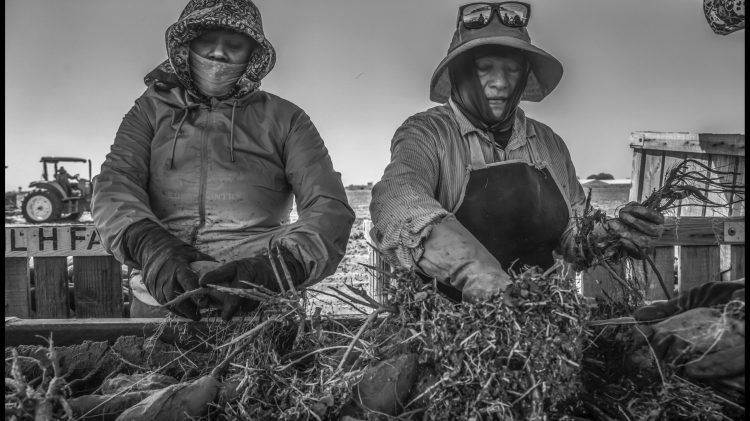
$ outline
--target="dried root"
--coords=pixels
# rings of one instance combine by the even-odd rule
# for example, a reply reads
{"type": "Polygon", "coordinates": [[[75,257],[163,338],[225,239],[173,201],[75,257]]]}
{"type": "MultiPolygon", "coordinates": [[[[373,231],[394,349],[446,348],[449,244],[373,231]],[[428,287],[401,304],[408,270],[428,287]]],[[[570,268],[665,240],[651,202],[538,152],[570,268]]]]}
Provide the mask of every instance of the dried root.
{"type": "Polygon", "coordinates": [[[5,402],[6,417],[10,416],[20,420],[25,419],[32,419],[42,421],[50,421],[60,419],[73,420],[73,412],[66,398],[67,385],[60,367],[52,336],[49,337],[47,351],[53,370],[52,377],[48,378],[46,370],[43,371],[41,382],[37,387],[32,387],[26,380],[20,369],[18,352],[13,348],[13,358],[11,372],[12,378],[6,378],[6,393],[5,402]],[[9,395],[7,392],[9,388],[13,391],[9,395]]]}

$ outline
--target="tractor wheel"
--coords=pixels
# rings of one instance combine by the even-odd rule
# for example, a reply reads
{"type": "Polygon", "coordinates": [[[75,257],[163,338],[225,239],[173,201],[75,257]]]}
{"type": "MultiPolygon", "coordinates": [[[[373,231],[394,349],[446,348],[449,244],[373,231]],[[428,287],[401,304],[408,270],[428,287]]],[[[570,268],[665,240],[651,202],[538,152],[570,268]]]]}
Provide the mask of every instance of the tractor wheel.
{"type": "Polygon", "coordinates": [[[22,213],[27,222],[32,223],[42,223],[51,222],[59,219],[61,214],[62,202],[58,194],[47,190],[35,190],[25,196],[22,205],[22,213]]]}

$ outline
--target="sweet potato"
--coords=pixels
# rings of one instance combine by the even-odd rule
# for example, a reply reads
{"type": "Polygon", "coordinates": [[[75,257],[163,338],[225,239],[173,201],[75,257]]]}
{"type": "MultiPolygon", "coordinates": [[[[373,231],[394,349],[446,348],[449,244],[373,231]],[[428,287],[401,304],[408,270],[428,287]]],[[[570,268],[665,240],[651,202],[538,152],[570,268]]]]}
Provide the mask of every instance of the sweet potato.
{"type": "Polygon", "coordinates": [[[355,399],[365,410],[392,415],[397,415],[406,403],[417,377],[417,354],[405,354],[381,362],[367,369],[362,379],[356,386],[354,392],[355,399]]]}
{"type": "Polygon", "coordinates": [[[76,420],[96,420],[109,421],[114,420],[123,412],[155,392],[151,391],[137,391],[116,395],[89,395],[68,399],[67,401],[71,408],[74,416],[76,420]]]}
{"type": "Polygon", "coordinates": [[[206,375],[194,381],[173,385],[156,392],[125,411],[115,421],[145,421],[149,420],[172,421],[180,421],[190,418],[205,416],[208,410],[208,404],[215,401],[222,385],[213,375],[206,375]]]}
{"type": "Polygon", "coordinates": [[[652,326],[657,335],[673,335],[690,345],[690,350],[696,353],[706,352],[710,348],[712,353],[744,344],[744,322],[728,317],[723,317],[719,310],[703,307],[699,307],[680,313],[652,326]]]}
{"type": "Polygon", "coordinates": [[[686,376],[697,379],[723,378],[733,376],[744,375],[745,369],[745,348],[744,344],[696,358],[695,360],[685,365],[685,372],[686,376]]]}

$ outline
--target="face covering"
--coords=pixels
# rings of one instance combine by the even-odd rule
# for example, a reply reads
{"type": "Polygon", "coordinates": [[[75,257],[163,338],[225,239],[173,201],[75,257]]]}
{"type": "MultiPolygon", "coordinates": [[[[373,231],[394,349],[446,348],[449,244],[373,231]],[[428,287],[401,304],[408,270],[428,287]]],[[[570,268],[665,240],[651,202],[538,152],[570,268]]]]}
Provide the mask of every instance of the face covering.
{"type": "Polygon", "coordinates": [[[228,94],[247,68],[247,64],[233,64],[206,59],[191,50],[189,56],[189,64],[193,80],[197,88],[205,95],[211,97],[218,97],[228,94]]]}
{"type": "Polygon", "coordinates": [[[502,54],[502,49],[492,46],[484,48],[480,47],[455,58],[449,67],[449,76],[451,80],[451,97],[460,110],[475,127],[489,132],[497,143],[504,148],[509,140],[513,125],[516,110],[526,86],[530,69],[528,62],[525,63],[527,76],[522,78],[508,99],[507,107],[500,118],[495,117],[489,105],[478,77],[475,65],[475,57],[485,54],[502,54]]]}

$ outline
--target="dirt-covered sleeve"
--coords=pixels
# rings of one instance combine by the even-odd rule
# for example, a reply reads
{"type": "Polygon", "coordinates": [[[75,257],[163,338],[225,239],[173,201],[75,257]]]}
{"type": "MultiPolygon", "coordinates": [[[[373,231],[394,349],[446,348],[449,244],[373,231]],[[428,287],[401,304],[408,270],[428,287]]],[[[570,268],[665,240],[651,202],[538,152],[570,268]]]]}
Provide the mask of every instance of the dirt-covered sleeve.
{"type": "Polygon", "coordinates": [[[345,252],[349,236],[355,217],[354,213],[348,203],[345,190],[339,173],[335,171],[327,149],[317,130],[309,118],[303,111],[299,110],[294,117],[290,132],[283,145],[283,157],[287,179],[291,185],[294,193],[299,217],[297,221],[287,226],[281,231],[276,240],[293,253],[304,266],[307,276],[306,285],[314,283],[334,273],[345,252]]]}
{"type": "Polygon", "coordinates": [[[133,223],[143,219],[150,219],[158,223],[158,219],[151,210],[147,190],[149,175],[150,147],[154,133],[152,104],[142,96],[124,117],[115,136],[115,140],[101,167],[100,174],[94,177],[92,203],[92,215],[96,229],[106,250],[110,251],[118,261],[131,266],[139,266],[131,259],[123,242],[124,231],[133,223]]]}
{"type": "Polygon", "coordinates": [[[423,252],[422,241],[429,236],[432,226],[450,213],[435,198],[439,176],[439,159],[434,136],[428,124],[420,119],[411,117],[396,132],[391,143],[391,161],[387,166],[381,179],[373,188],[370,209],[373,225],[370,235],[383,255],[384,259],[393,266],[409,269],[415,267],[423,252]]]}

